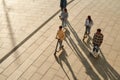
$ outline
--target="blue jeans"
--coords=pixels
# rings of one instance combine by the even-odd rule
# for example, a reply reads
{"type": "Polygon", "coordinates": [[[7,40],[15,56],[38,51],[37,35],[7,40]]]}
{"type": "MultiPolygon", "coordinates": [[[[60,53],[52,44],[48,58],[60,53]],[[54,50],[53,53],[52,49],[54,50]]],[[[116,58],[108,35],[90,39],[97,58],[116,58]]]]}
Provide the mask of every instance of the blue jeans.
{"type": "Polygon", "coordinates": [[[91,27],[90,26],[86,26],[85,33],[86,34],[90,34],[91,27]]]}
{"type": "Polygon", "coordinates": [[[100,47],[96,44],[94,44],[93,47],[93,53],[95,50],[98,54],[99,48],[100,47]]]}
{"type": "Polygon", "coordinates": [[[62,25],[64,28],[67,24],[67,19],[63,19],[62,21],[62,25]]]}

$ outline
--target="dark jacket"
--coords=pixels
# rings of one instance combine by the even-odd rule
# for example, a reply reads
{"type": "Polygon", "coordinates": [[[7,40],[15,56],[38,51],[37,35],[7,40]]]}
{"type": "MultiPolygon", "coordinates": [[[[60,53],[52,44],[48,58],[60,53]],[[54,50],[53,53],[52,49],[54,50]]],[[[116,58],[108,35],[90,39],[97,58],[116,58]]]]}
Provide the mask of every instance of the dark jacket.
{"type": "Polygon", "coordinates": [[[60,6],[63,10],[64,7],[65,9],[67,5],[67,0],[61,0],[60,2],[60,6]]]}

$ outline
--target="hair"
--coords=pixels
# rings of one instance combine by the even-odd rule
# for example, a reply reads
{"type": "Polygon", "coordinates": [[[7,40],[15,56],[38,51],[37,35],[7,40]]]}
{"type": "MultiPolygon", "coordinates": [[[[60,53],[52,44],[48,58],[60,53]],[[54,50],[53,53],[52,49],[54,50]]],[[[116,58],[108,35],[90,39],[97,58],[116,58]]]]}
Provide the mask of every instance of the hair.
{"type": "Polygon", "coordinates": [[[88,19],[91,21],[92,21],[91,17],[92,16],[88,15],[88,19]]]}
{"type": "Polygon", "coordinates": [[[67,10],[68,9],[64,8],[64,11],[67,12],[67,10]]]}
{"type": "Polygon", "coordinates": [[[97,32],[101,32],[101,29],[99,28],[98,27],[97,32]]]}
{"type": "Polygon", "coordinates": [[[59,29],[62,29],[62,26],[59,26],[59,29]]]}

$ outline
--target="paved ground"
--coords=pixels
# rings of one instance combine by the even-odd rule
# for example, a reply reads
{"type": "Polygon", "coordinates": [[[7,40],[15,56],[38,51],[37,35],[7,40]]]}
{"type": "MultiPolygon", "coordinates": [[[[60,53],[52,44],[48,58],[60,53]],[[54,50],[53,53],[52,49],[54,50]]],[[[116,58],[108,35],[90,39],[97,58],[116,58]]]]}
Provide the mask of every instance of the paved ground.
{"type": "Polygon", "coordinates": [[[118,0],[112,1],[114,0],[75,0],[71,2],[68,6],[69,18],[69,23],[67,27],[66,35],[66,39],[63,44],[65,45],[64,49],[61,53],[57,53],[56,57],[52,54],[54,54],[57,41],[55,37],[58,27],[61,23],[58,17],[60,13],[58,13],[54,18],[55,13],[59,10],[59,1],[53,0],[55,1],[50,2],[47,0],[22,0],[12,1],[4,0],[0,2],[0,12],[1,10],[0,17],[1,15],[0,24],[1,28],[0,31],[0,49],[1,51],[0,56],[1,60],[0,69],[0,80],[120,80],[120,63],[119,65],[120,57],[120,30],[119,26],[120,24],[120,10],[119,12],[120,6],[120,1],[118,0]],[[90,37],[92,37],[97,28],[101,28],[104,35],[104,41],[101,47],[101,57],[97,60],[93,58],[93,57],[89,55],[89,51],[91,51],[91,40],[88,39],[83,42],[82,39],[84,32],[84,22],[87,16],[87,15],[91,15],[94,22],[94,27],[93,25],[90,37]],[[52,16],[54,17],[42,27],[43,26],[39,26],[51,17],[52,16]],[[12,52],[12,50],[16,45],[16,47],[12,52]],[[6,56],[6,54],[10,54],[6,56]]]}
{"type": "Polygon", "coordinates": [[[26,1],[22,0],[16,0],[18,1],[14,0],[11,1],[7,0],[0,0],[0,17],[1,15],[0,22],[0,27],[1,25],[0,34],[0,49],[2,53],[0,53],[0,59],[7,54],[16,46],[22,41],[31,33],[36,29],[50,17],[56,12],[57,12],[59,7],[58,4],[59,6],[59,1],[55,0],[54,0],[51,2],[48,1],[50,0],[24,0],[26,1]],[[54,5],[55,4],[57,5],[54,5]]]}

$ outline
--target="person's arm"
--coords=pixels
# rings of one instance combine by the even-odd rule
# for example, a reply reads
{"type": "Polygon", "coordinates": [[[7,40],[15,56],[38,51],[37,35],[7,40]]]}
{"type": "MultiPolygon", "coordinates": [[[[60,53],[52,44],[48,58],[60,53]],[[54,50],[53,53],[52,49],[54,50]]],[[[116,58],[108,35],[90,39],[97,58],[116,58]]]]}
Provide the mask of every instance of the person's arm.
{"type": "Polygon", "coordinates": [[[85,21],[85,27],[87,24],[87,18],[85,21]]]}
{"type": "Polygon", "coordinates": [[[95,32],[93,38],[92,42],[94,45],[95,36],[95,32]]]}
{"type": "Polygon", "coordinates": [[[57,31],[56,38],[57,40],[58,38],[58,33],[57,31]]]}
{"type": "Polygon", "coordinates": [[[63,32],[63,39],[65,39],[65,32],[63,32]]]}
{"type": "Polygon", "coordinates": [[[100,47],[103,42],[103,37],[104,37],[101,33],[101,40],[100,38],[101,41],[99,47],[100,47]]]}

